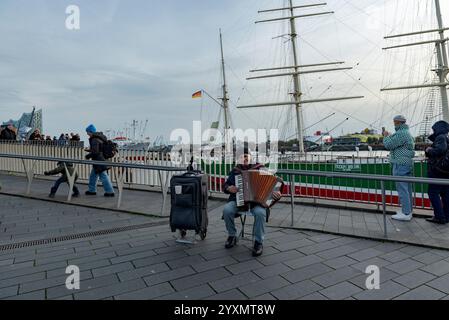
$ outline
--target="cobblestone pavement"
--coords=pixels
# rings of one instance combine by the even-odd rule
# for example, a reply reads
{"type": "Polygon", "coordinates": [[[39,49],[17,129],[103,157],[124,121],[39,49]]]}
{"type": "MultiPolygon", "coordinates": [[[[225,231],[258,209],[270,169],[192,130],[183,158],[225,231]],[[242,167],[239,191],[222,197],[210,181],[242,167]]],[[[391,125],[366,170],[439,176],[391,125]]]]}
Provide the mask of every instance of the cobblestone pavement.
{"type": "MultiPolygon", "coordinates": [[[[364,210],[364,205],[360,204],[360,209],[340,208],[328,208],[309,205],[295,205],[293,224],[295,228],[353,236],[365,237],[372,239],[384,239],[384,224],[382,215],[364,210]]],[[[407,223],[395,221],[388,214],[387,222],[388,239],[411,244],[425,245],[443,249],[449,249],[449,225],[442,226],[429,223],[423,218],[416,218],[407,223]]],[[[131,190],[124,191],[121,210],[126,211],[161,216],[162,198],[161,193],[131,190]]],[[[291,208],[289,203],[280,203],[274,207],[269,226],[278,227],[291,227],[291,208]]],[[[23,195],[26,188],[26,178],[0,175],[0,179],[3,183],[3,193],[23,195]]],[[[116,207],[117,199],[105,201],[100,192],[97,197],[83,197],[72,200],[73,204],[91,207],[114,209],[116,207]]],[[[31,196],[40,199],[48,199],[48,192],[53,182],[45,180],[34,180],[31,196]]],[[[68,189],[64,184],[54,201],[61,202],[66,201],[68,189]]],[[[224,204],[217,201],[210,201],[210,207],[215,208],[224,204]]],[[[430,211],[420,210],[419,215],[430,215],[430,211]]],[[[167,216],[170,202],[168,198],[167,205],[167,216]]],[[[86,186],[81,186],[81,190],[86,190],[86,186]]]]}
{"type": "Polygon", "coordinates": [[[118,226],[157,223],[152,226],[125,231],[55,242],[48,244],[30,243],[27,247],[16,249],[0,248],[0,299],[221,299],[225,300],[252,299],[268,300],[277,299],[449,299],[449,251],[326,234],[310,231],[301,231],[272,227],[268,228],[264,256],[252,259],[250,252],[251,241],[242,240],[236,248],[229,250],[223,248],[225,236],[220,207],[210,210],[210,225],[207,239],[192,245],[180,244],[175,241],[177,235],[170,232],[167,220],[27,199],[0,195],[0,244],[43,239],[50,236],[72,235],[87,231],[112,230],[118,226]],[[67,277],[65,273],[67,265],[77,265],[81,271],[81,288],[76,291],[70,291],[64,286],[67,277]],[[365,271],[370,264],[380,267],[380,290],[367,290],[364,285],[368,276],[365,271]]]}

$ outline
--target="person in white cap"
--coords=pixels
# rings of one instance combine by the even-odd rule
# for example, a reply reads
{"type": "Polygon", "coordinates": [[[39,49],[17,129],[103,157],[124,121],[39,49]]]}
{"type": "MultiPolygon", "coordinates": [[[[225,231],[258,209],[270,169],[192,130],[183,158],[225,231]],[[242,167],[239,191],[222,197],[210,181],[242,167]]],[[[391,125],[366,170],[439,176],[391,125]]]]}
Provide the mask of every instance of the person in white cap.
{"type": "MultiPolygon", "coordinates": [[[[386,149],[390,151],[390,161],[392,165],[393,176],[412,176],[413,168],[413,159],[415,155],[415,146],[413,137],[410,133],[406,118],[402,115],[398,115],[393,119],[396,133],[392,134],[386,131],[383,133],[384,137],[383,143],[386,149]]],[[[398,193],[401,206],[401,210],[391,218],[401,221],[409,221],[412,219],[413,203],[412,186],[410,183],[402,182],[396,182],[396,188],[398,193]]]]}

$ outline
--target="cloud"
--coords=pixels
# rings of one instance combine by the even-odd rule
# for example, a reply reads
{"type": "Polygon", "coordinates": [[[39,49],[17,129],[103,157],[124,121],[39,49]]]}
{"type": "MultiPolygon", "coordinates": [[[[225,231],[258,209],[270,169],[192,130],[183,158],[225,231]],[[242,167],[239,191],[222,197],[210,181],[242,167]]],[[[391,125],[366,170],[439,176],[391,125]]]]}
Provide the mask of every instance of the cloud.
{"type": "MultiPolygon", "coordinates": [[[[256,26],[257,10],[277,6],[270,0],[231,0],[221,1],[199,0],[67,1],[35,0],[5,0],[0,2],[0,29],[2,33],[2,46],[0,50],[0,119],[8,119],[30,111],[33,105],[44,108],[44,130],[52,135],[65,131],[83,131],[86,125],[93,122],[103,130],[123,127],[125,122],[149,119],[150,125],[149,134],[153,137],[163,134],[167,137],[173,128],[190,128],[193,120],[198,120],[202,114],[205,121],[214,122],[219,108],[207,100],[202,111],[199,102],[189,99],[192,93],[202,87],[218,98],[220,94],[220,67],[218,29],[223,28],[229,90],[233,104],[240,104],[288,99],[291,83],[290,79],[249,82],[245,80],[251,68],[290,64],[288,54],[289,47],[282,38],[271,40],[287,31],[287,24],[277,23],[256,26]],[[81,30],[75,32],[65,29],[65,7],[70,4],[78,4],[81,10],[81,30]]],[[[366,100],[313,105],[305,107],[305,116],[308,123],[316,122],[323,114],[335,109],[341,113],[322,125],[331,128],[349,114],[355,117],[341,128],[347,130],[362,129],[369,123],[387,121],[391,112],[401,111],[419,120],[420,108],[396,105],[407,93],[383,97],[379,91],[384,84],[398,80],[401,65],[396,66],[391,74],[386,73],[391,64],[401,60],[401,56],[384,57],[381,48],[386,42],[381,38],[388,32],[401,30],[394,18],[394,9],[382,22],[379,30],[366,23],[369,16],[384,11],[384,2],[369,0],[330,0],[327,9],[337,11],[333,17],[306,19],[298,22],[301,63],[309,63],[343,59],[355,69],[351,71],[303,77],[304,95],[310,97],[365,94],[366,100]],[[371,8],[364,13],[362,8],[371,8]]],[[[234,124],[239,127],[283,125],[287,120],[289,108],[243,111],[232,107],[234,124]]],[[[417,64],[406,71],[423,70],[428,58],[425,50],[412,54],[417,64]]],[[[405,2],[401,0],[401,4],[411,3],[404,12],[409,13],[420,7],[416,0],[405,2]]],[[[290,125],[282,127],[287,131],[294,128],[290,125]]],[[[396,1],[386,1],[388,6],[396,1]]]]}

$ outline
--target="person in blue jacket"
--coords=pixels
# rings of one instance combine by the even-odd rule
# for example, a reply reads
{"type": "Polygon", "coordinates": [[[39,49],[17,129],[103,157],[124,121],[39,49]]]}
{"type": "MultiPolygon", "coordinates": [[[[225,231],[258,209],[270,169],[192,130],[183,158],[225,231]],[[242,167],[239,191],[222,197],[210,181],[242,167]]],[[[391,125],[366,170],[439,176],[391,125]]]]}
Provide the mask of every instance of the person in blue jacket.
{"type": "MultiPolygon", "coordinates": [[[[449,178],[449,173],[444,172],[438,168],[438,160],[445,156],[447,154],[449,145],[449,139],[448,135],[449,131],[449,123],[442,121],[438,121],[432,128],[434,133],[428,139],[433,142],[431,147],[427,148],[426,153],[428,161],[428,178],[446,179],[449,178]]],[[[449,222],[449,186],[439,185],[435,185],[429,184],[428,194],[434,210],[434,217],[426,220],[430,222],[440,224],[445,224],[449,222]]]]}

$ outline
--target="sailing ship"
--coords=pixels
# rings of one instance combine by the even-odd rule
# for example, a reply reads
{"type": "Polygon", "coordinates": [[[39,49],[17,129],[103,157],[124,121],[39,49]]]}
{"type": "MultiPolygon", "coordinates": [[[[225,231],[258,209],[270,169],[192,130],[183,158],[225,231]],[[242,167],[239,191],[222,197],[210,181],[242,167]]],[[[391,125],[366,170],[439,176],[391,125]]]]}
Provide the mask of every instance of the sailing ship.
{"type": "MultiPolygon", "coordinates": [[[[352,67],[337,67],[345,63],[340,61],[330,62],[320,62],[300,66],[298,56],[298,35],[296,29],[296,19],[333,14],[332,11],[304,14],[297,14],[297,10],[326,6],[322,3],[303,5],[294,5],[293,0],[288,0],[288,6],[279,8],[262,10],[258,13],[289,12],[287,16],[256,21],[257,24],[268,22],[289,22],[289,38],[293,65],[269,67],[262,69],[249,70],[256,75],[246,80],[257,80],[270,78],[291,77],[293,85],[292,91],[287,92],[290,96],[290,101],[270,102],[259,104],[238,106],[239,109],[249,109],[271,107],[287,107],[294,108],[296,117],[296,135],[298,143],[298,152],[289,154],[278,166],[283,169],[308,170],[334,172],[353,172],[366,174],[387,175],[391,174],[390,164],[386,154],[379,157],[370,156],[361,158],[357,153],[350,156],[340,156],[333,154],[315,154],[306,152],[305,143],[305,128],[302,105],[306,104],[357,99],[363,99],[363,96],[354,96],[305,99],[301,84],[301,77],[307,74],[350,70],[352,67]]],[[[435,44],[436,65],[434,70],[437,80],[431,83],[382,88],[381,92],[430,88],[435,96],[435,88],[439,89],[442,114],[442,119],[449,122],[449,112],[447,90],[449,83],[447,79],[449,71],[448,64],[447,39],[444,34],[449,28],[445,27],[442,19],[440,1],[434,0],[436,17],[437,27],[432,29],[385,36],[385,40],[409,37],[425,34],[435,34],[439,37],[436,39],[386,47],[382,50],[389,50],[414,46],[435,44]]],[[[378,183],[374,182],[354,181],[347,179],[328,179],[300,177],[296,182],[296,194],[308,196],[319,196],[339,200],[374,201],[373,197],[381,197],[378,183]],[[341,191],[345,186],[348,191],[341,191]],[[377,190],[378,196],[372,193],[377,190]]],[[[225,128],[230,128],[229,101],[226,81],[222,37],[220,32],[223,82],[222,106],[225,119],[225,128]]],[[[218,189],[232,165],[211,163],[210,165],[202,163],[203,170],[207,173],[222,173],[222,176],[210,182],[218,189]]],[[[426,194],[426,185],[415,185],[415,205],[425,207],[431,206],[426,194]]],[[[426,176],[426,165],[422,158],[415,161],[414,172],[415,176],[420,177],[426,176]]],[[[393,204],[397,204],[399,200],[393,184],[385,184],[389,192],[388,201],[393,204]]],[[[438,120],[437,117],[427,115],[427,119],[422,123],[427,123],[425,130],[429,129],[428,122],[438,120]]]]}

